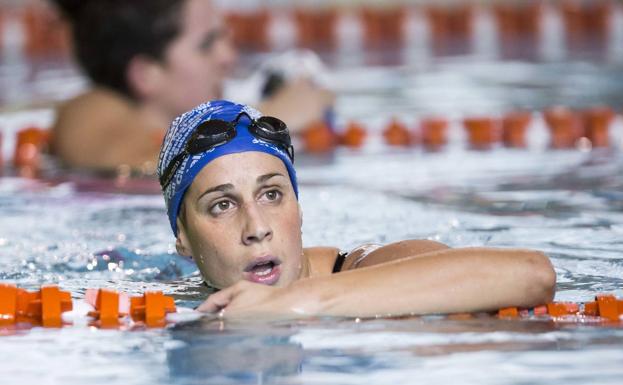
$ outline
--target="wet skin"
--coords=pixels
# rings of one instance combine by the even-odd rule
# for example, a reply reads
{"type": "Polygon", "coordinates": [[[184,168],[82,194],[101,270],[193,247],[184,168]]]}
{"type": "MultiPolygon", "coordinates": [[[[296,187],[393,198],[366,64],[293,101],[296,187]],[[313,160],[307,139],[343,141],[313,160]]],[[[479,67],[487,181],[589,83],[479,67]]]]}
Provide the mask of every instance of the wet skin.
{"type": "Polygon", "coordinates": [[[161,109],[168,110],[170,116],[175,116],[205,101],[221,97],[222,93],[223,81],[231,71],[236,61],[237,56],[221,14],[216,10],[211,1],[201,0],[188,0],[184,6],[181,24],[182,30],[178,37],[167,47],[164,60],[156,68],[153,82],[154,92],[150,95],[161,109]]]}
{"type": "Polygon", "coordinates": [[[178,220],[179,233],[175,244],[180,254],[194,257],[200,271],[208,283],[218,288],[225,288],[241,280],[281,287],[286,286],[300,278],[308,275],[308,263],[303,254],[301,231],[302,223],[299,206],[287,170],[281,160],[268,154],[257,152],[247,152],[223,156],[211,162],[199,173],[186,193],[178,220]]]}

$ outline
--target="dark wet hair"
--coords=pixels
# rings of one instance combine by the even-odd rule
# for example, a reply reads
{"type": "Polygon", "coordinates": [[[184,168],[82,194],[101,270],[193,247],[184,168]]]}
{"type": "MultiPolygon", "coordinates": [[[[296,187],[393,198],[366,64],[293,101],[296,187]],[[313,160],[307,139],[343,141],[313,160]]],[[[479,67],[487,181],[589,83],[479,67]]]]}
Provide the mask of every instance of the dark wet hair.
{"type": "Polygon", "coordinates": [[[181,20],[182,9],[187,0],[52,0],[71,23],[73,36],[75,56],[89,77],[97,84],[111,88],[133,98],[133,92],[127,81],[127,67],[133,57],[143,55],[158,60],[162,60],[167,46],[175,39],[182,29],[181,20]]]}

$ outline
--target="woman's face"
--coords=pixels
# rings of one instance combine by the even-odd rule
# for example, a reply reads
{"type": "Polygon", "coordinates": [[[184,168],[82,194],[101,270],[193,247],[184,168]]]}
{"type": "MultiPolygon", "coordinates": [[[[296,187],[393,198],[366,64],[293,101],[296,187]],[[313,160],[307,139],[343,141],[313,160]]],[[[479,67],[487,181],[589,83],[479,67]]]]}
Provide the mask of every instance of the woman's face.
{"type": "Polygon", "coordinates": [[[187,0],[182,8],[179,36],[167,47],[161,68],[163,75],[160,85],[160,92],[156,93],[159,105],[172,117],[176,116],[208,100],[221,98],[224,79],[228,76],[236,60],[236,53],[234,49],[228,32],[223,22],[223,17],[213,6],[210,0],[187,0]]]}
{"type": "Polygon", "coordinates": [[[177,241],[178,252],[184,255],[192,255],[205,279],[213,286],[223,288],[242,280],[270,285],[285,286],[300,277],[303,267],[300,209],[285,165],[279,158],[260,152],[246,152],[222,156],[209,163],[197,176],[185,195],[178,222],[179,231],[177,241]]]}

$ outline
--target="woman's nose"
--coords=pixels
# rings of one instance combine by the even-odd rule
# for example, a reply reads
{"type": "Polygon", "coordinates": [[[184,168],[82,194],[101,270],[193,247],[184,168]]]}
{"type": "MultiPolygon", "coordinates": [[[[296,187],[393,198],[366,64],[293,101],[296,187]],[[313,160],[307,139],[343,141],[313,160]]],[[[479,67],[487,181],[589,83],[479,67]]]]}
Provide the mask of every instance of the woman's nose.
{"type": "Polygon", "coordinates": [[[243,244],[248,245],[272,239],[272,230],[268,222],[259,208],[251,205],[251,207],[247,206],[245,210],[245,224],[242,235],[242,240],[243,244]]]}
{"type": "Polygon", "coordinates": [[[238,59],[238,54],[230,33],[221,39],[217,45],[216,49],[221,69],[226,73],[230,72],[236,63],[238,59]]]}

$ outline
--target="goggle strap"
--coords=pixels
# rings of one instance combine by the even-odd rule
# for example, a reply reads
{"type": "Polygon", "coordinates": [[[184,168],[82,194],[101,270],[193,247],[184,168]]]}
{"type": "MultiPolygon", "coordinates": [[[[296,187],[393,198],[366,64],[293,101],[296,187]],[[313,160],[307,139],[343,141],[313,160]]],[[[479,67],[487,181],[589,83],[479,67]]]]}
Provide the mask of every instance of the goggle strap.
{"type": "Polygon", "coordinates": [[[176,171],[179,166],[183,160],[184,157],[188,155],[187,151],[183,151],[175,156],[164,171],[160,180],[160,182],[163,192],[170,183],[174,176],[174,170],[176,171]]]}
{"type": "Polygon", "coordinates": [[[160,183],[163,191],[169,185],[182,161],[188,155],[201,152],[213,147],[229,142],[235,137],[236,133],[235,127],[242,116],[245,115],[249,118],[251,122],[248,129],[257,138],[267,141],[283,148],[286,152],[293,163],[294,161],[294,152],[291,144],[287,126],[283,121],[277,118],[264,116],[254,120],[246,111],[241,111],[231,123],[223,120],[212,120],[204,122],[199,125],[186,144],[185,149],[172,159],[160,178],[160,183]],[[211,134],[199,132],[216,123],[223,124],[232,129],[223,132],[212,134],[212,136],[224,136],[224,138],[214,142],[214,138],[209,138],[211,134]],[[199,146],[195,150],[196,141],[206,140],[210,142],[210,146],[199,146]],[[261,124],[269,125],[273,130],[265,129],[261,124]],[[204,138],[199,138],[199,136],[204,136],[204,138]]]}

